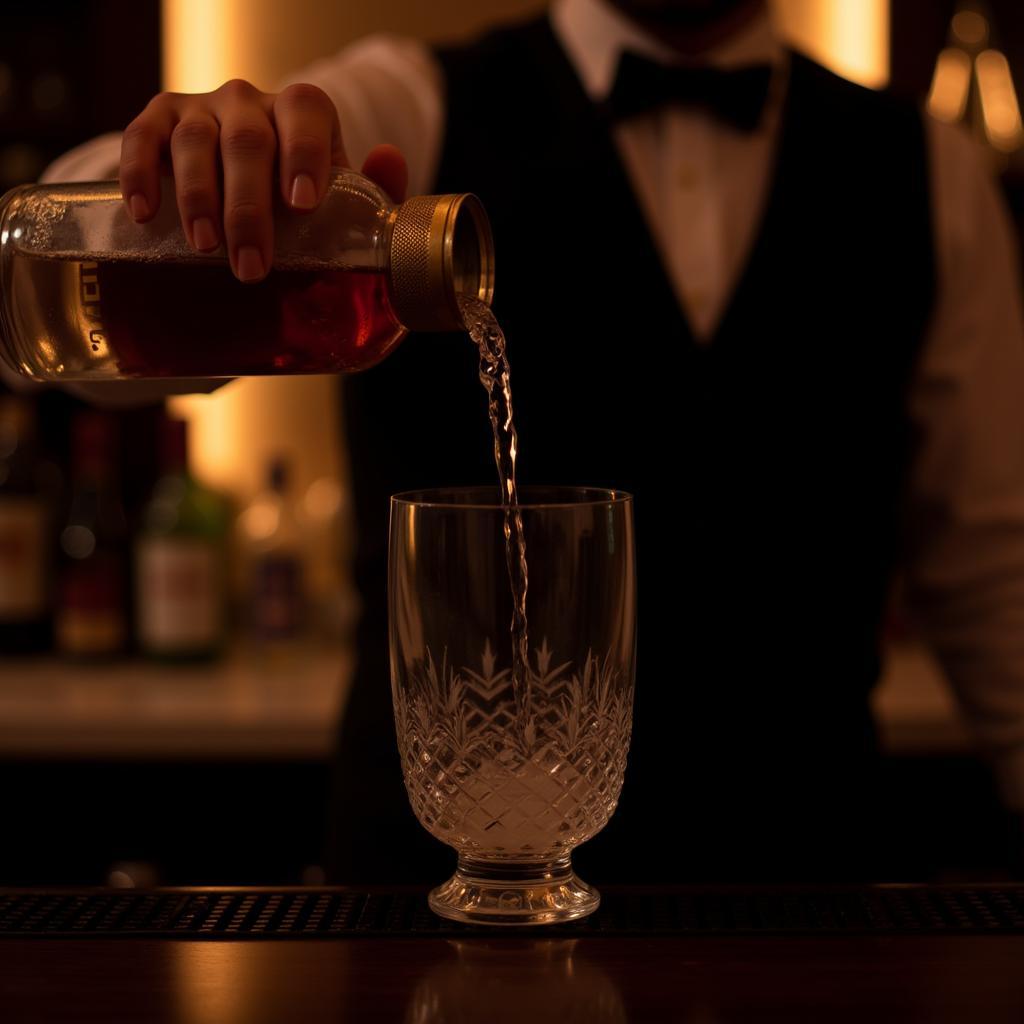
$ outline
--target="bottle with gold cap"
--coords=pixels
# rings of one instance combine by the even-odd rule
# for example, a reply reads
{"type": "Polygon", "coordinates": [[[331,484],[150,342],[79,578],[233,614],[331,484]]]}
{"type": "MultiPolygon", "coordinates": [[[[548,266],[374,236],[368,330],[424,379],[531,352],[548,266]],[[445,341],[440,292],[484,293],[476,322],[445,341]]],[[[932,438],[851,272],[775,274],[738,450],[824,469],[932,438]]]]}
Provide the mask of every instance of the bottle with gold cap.
{"type": "Polygon", "coordinates": [[[197,254],[186,244],[173,202],[164,202],[155,220],[139,226],[126,213],[117,182],[22,186],[0,198],[0,358],[20,373],[39,380],[90,381],[124,378],[179,378],[353,372],[368,368],[386,357],[409,331],[446,331],[462,328],[457,298],[464,293],[491,302],[495,258],[488,219],[478,199],[470,194],[414,197],[396,206],[377,185],[351,170],[335,170],[322,204],[309,215],[280,210],[275,221],[275,256],[270,274],[257,284],[242,284],[231,275],[225,253],[197,254]]]}

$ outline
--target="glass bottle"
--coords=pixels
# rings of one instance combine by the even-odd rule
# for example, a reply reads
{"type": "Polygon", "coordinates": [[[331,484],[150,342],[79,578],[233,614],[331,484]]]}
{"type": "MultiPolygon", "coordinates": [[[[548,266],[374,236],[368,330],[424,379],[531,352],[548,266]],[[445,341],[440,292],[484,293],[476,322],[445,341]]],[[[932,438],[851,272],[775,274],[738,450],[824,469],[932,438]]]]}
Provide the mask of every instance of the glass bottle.
{"type": "Polygon", "coordinates": [[[253,639],[259,643],[277,644],[300,641],[308,634],[309,605],[305,566],[305,549],[304,536],[291,491],[287,462],[281,458],[274,458],[269,464],[266,490],[255,497],[239,518],[247,548],[248,567],[246,592],[247,616],[253,639]]]}
{"type": "Polygon", "coordinates": [[[73,477],[70,510],[59,540],[63,559],[55,616],[55,639],[58,650],[69,657],[86,659],[110,657],[124,652],[127,643],[128,545],[127,525],[119,483],[117,421],[111,414],[89,411],[78,414],[73,423],[73,477]]]}
{"type": "Polygon", "coordinates": [[[54,522],[51,491],[40,479],[41,462],[35,445],[36,411],[30,398],[0,394],[0,654],[20,654],[45,650],[50,646],[52,597],[51,531],[54,522]]]}
{"type": "Polygon", "coordinates": [[[127,215],[117,182],[22,186],[0,198],[0,356],[16,371],[38,380],[85,381],[124,378],[177,378],[351,372],[371,367],[390,353],[407,332],[462,329],[457,297],[466,293],[490,302],[493,291],[493,246],[487,217],[478,199],[470,194],[414,197],[397,206],[374,183],[350,170],[336,170],[318,209],[308,214],[277,210],[273,267],[263,282],[243,285],[232,276],[223,247],[212,255],[192,252],[180,228],[172,184],[164,182],[162,205],[153,221],[139,226],[127,215]]]}
{"type": "Polygon", "coordinates": [[[216,656],[224,647],[226,628],[226,580],[225,565],[230,520],[225,499],[194,481],[187,468],[187,423],[169,418],[161,423],[162,474],[143,513],[142,526],[136,545],[136,624],[138,647],[143,653],[165,660],[200,660],[216,656]]]}

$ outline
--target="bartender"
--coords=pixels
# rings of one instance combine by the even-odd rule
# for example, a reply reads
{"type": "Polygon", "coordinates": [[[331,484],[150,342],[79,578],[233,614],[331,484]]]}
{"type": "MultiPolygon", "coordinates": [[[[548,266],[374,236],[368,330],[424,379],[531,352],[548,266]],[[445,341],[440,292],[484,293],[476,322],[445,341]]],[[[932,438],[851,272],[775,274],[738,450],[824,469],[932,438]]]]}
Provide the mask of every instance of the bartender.
{"type": "MultiPolygon", "coordinates": [[[[966,137],[891,96],[852,85],[781,45],[764,0],[556,0],[546,15],[456,47],[433,49],[409,39],[375,35],[295,73],[277,94],[234,81],[207,95],[158,95],[120,137],[101,138],[58,161],[50,178],[119,177],[134,219],[149,220],[161,202],[177,201],[188,241],[201,252],[224,243],[240,280],[259,281],[271,266],[273,190],[298,211],[318,205],[332,164],[355,163],[399,201],[406,193],[475,191],[492,217],[500,270],[494,308],[510,340],[523,482],[616,486],[636,495],[640,630],[633,744],[619,811],[576,859],[587,879],[856,878],[884,870],[885,803],[868,697],[879,675],[879,637],[894,571],[902,569],[916,611],[993,766],[1006,807],[1024,812],[1024,347],[1015,239],[997,191],[966,137]],[[169,159],[177,195],[160,197],[158,176],[169,159]]],[[[385,605],[387,496],[424,485],[490,482],[495,475],[471,348],[463,338],[421,338],[342,386],[358,516],[357,580],[365,600],[357,674],[338,749],[332,876],[343,883],[441,878],[451,857],[414,822],[393,744],[385,605]]]]}

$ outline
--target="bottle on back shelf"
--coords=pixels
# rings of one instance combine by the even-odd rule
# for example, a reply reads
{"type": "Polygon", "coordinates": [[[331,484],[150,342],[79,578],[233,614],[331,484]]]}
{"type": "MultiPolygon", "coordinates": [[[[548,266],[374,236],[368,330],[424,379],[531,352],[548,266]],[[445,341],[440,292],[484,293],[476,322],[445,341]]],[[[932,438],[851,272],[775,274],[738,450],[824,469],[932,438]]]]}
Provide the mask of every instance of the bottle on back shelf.
{"type": "Polygon", "coordinates": [[[161,424],[162,474],[143,513],[141,531],[137,541],[135,584],[137,642],[142,652],[155,657],[176,660],[200,660],[217,656],[225,646],[227,630],[226,599],[226,551],[230,521],[226,501],[194,480],[188,471],[186,422],[169,418],[161,424]]]}
{"type": "Polygon", "coordinates": [[[90,411],[78,414],[73,423],[72,452],[72,494],[68,516],[60,535],[61,565],[55,617],[55,642],[60,653],[77,658],[108,658],[125,652],[128,639],[128,533],[119,482],[119,457],[117,421],[111,414],[90,411]]]}
{"type": "Polygon", "coordinates": [[[0,395],[0,654],[18,654],[42,651],[50,648],[52,625],[52,562],[53,494],[41,478],[42,463],[36,447],[36,410],[30,399],[20,396],[0,395]]]}
{"type": "Polygon", "coordinates": [[[309,605],[304,566],[304,547],[302,531],[290,489],[287,463],[279,457],[270,463],[267,489],[254,499],[241,515],[242,533],[248,549],[248,567],[245,600],[250,628],[255,640],[270,643],[302,640],[308,631],[309,605]]]}

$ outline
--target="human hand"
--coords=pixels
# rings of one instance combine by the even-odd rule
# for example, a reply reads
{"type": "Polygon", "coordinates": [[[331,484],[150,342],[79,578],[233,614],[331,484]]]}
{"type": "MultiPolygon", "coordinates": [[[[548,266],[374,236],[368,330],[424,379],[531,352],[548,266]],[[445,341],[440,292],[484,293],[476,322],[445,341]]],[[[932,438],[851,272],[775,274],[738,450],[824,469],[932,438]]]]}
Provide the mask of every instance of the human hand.
{"type": "MultiPolygon", "coordinates": [[[[123,195],[131,217],[140,224],[153,218],[161,202],[160,175],[170,169],[173,174],[177,204],[185,237],[196,252],[211,252],[224,242],[234,275],[244,282],[261,281],[271,266],[273,250],[273,192],[276,177],[284,204],[294,211],[313,211],[324,196],[331,166],[348,166],[335,106],[325,92],[311,84],[295,84],[276,94],[262,92],[248,82],[233,79],[209,94],[160,93],[127,127],[123,136],[119,176],[123,195]]],[[[361,172],[382,187],[396,203],[405,199],[408,177],[405,159],[394,146],[382,145],[369,152],[361,172]]]]}

